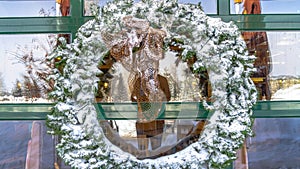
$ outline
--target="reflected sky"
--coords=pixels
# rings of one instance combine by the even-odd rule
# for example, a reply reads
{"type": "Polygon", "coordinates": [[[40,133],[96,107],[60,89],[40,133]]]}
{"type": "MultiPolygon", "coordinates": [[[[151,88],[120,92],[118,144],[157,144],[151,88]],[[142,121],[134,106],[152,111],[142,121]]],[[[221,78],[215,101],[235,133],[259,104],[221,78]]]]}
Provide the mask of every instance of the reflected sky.
{"type": "Polygon", "coordinates": [[[55,14],[51,8],[55,7],[55,0],[43,0],[45,1],[39,0],[40,1],[36,0],[30,1],[12,0],[6,1],[0,0],[0,17],[22,17],[39,16],[39,12],[41,9],[45,9],[46,11],[50,10],[52,13],[52,15],[55,14]]]}
{"type": "MultiPolygon", "coordinates": [[[[0,48],[0,73],[2,73],[2,77],[5,82],[6,91],[11,91],[17,80],[21,80],[23,75],[25,74],[25,66],[17,62],[13,53],[17,52],[17,46],[25,47],[29,47],[33,45],[33,39],[44,35],[0,35],[0,44],[2,44],[0,48]]],[[[21,0],[12,0],[6,1],[0,0],[0,17],[24,17],[41,16],[39,12],[43,8],[46,12],[50,12],[51,16],[56,15],[54,10],[56,6],[55,0],[30,0],[25,1],[21,0]]]]}
{"type": "Polygon", "coordinates": [[[205,13],[210,14],[216,14],[217,12],[217,0],[199,0],[201,1],[197,0],[178,0],[179,3],[186,3],[199,4],[197,3],[201,2],[201,5],[205,13]]]}
{"type": "Polygon", "coordinates": [[[34,35],[30,34],[32,35],[0,35],[0,44],[4,44],[6,45],[1,45],[0,50],[0,71],[5,82],[5,86],[7,91],[11,91],[11,90],[15,85],[17,80],[21,81],[26,73],[25,65],[17,61],[16,58],[15,54],[17,53],[22,54],[22,51],[33,49],[35,44],[33,41],[35,39],[45,39],[45,35],[34,35]],[[21,50],[18,50],[19,46],[21,50]]]}
{"type": "Polygon", "coordinates": [[[30,42],[29,41],[19,37],[18,39],[16,35],[0,35],[0,43],[6,45],[2,45],[0,49],[0,61],[1,59],[0,73],[2,73],[2,77],[5,83],[6,90],[10,91],[12,87],[16,82],[16,79],[21,79],[21,72],[25,72],[25,70],[24,65],[17,63],[15,63],[14,58],[11,52],[16,51],[17,46],[17,42],[23,45],[30,42]],[[17,40],[18,42],[15,41],[17,40]]]}
{"type": "Polygon", "coordinates": [[[271,54],[272,60],[272,65],[273,67],[270,75],[273,76],[283,76],[281,75],[296,76],[294,75],[300,76],[300,66],[299,68],[300,62],[300,32],[267,32],[271,54]]]}
{"type": "MultiPolygon", "coordinates": [[[[200,1],[204,11],[205,12],[209,14],[216,14],[217,12],[217,0],[178,0],[179,3],[187,3],[198,4],[200,1]]],[[[100,0],[99,3],[100,6],[104,6],[107,2],[112,1],[110,0],[100,0]]],[[[140,0],[136,0],[134,1],[138,1],[140,0]]]]}
{"type": "MultiPolygon", "coordinates": [[[[300,13],[300,0],[261,0],[262,13],[265,14],[273,14],[278,13],[283,14],[300,13]]],[[[233,0],[231,2],[231,13],[234,14],[235,14],[234,5],[233,0]]],[[[241,9],[242,12],[242,7],[240,7],[241,9]]],[[[242,6],[242,5],[243,4],[239,5],[242,6]]]]}
{"type": "Polygon", "coordinates": [[[262,13],[266,13],[264,14],[271,13],[300,13],[300,1],[298,0],[275,0],[271,1],[269,0],[265,0],[261,2],[262,8],[262,13]]]}

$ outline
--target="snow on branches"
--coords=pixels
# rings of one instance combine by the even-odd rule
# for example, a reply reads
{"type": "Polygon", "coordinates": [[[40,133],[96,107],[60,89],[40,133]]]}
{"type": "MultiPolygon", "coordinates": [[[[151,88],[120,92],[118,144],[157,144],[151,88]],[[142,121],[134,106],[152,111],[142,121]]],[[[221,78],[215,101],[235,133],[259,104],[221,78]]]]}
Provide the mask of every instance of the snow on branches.
{"type": "Polygon", "coordinates": [[[223,168],[236,159],[236,151],[241,145],[246,137],[251,134],[251,122],[250,117],[252,112],[251,108],[256,103],[256,89],[249,76],[254,70],[253,66],[254,56],[248,56],[245,44],[236,26],[232,23],[224,23],[219,19],[206,16],[199,5],[180,4],[175,0],[144,0],[136,3],[132,0],[113,0],[99,10],[94,19],[89,21],[78,30],[77,37],[72,44],[63,44],[52,53],[51,59],[62,58],[64,66],[61,70],[57,69],[51,77],[55,82],[55,90],[50,94],[56,101],[53,111],[48,116],[48,126],[52,129],[51,133],[61,135],[61,141],[57,147],[60,156],[70,165],[75,168],[223,168]],[[94,93],[97,88],[97,75],[102,73],[98,68],[98,63],[108,51],[101,37],[101,32],[117,33],[125,29],[122,20],[126,16],[130,16],[148,21],[153,28],[164,30],[167,34],[164,40],[165,50],[170,50],[169,45],[177,46],[182,49],[181,59],[185,60],[193,55],[197,58],[193,66],[195,74],[202,70],[207,70],[212,88],[212,104],[203,103],[210,112],[211,116],[208,123],[198,141],[192,144],[183,150],[172,155],[151,159],[140,160],[109,142],[98,122],[96,109],[93,104],[94,93]]]}

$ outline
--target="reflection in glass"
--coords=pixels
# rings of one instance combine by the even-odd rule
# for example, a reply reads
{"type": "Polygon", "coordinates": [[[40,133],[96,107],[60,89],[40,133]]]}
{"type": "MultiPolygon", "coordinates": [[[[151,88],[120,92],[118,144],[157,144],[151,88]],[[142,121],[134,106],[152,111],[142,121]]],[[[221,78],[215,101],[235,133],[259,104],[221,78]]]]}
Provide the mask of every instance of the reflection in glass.
{"type": "MultiPolygon", "coordinates": [[[[113,144],[117,145],[126,151],[134,155],[140,159],[151,158],[155,158],[166,155],[172,154],[183,149],[192,142],[197,140],[197,139],[201,133],[206,122],[205,120],[185,120],[181,119],[175,120],[155,120],[145,123],[138,123],[131,118],[137,118],[138,108],[137,104],[131,104],[131,95],[127,78],[131,75],[120,63],[113,63],[113,69],[105,71],[109,73],[107,80],[107,88],[103,83],[103,88],[107,89],[106,91],[105,97],[99,100],[113,102],[113,104],[102,108],[109,115],[117,114],[117,118],[123,118],[124,120],[101,121],[101,124],[105,131],[106,135],[111,141],[113,144]]],[[[165,105],[163,112],[173,114],[178,112],[178,116],[188,117],[192,118],[197,116],[199,109],[199,101],[204,97],[199,90],[200,86],[202,86],[199,79],[193,75],[187,64],[177,60],[177,57],[170,53],[166,53],[165,58],[160,61],[159,74],[166,79],[167,84],[170,91],[169,96],[170,102],[165,105]]],[[[142,109],[147,107],[148,102],[141,103],[142,109]]],[[[110,63],[108,60],[106,63],[110,63]]]]}
{"type": "Polygon", "coordinates": [[[48,134],[47,133],[47,129],[45,121],[0,121],[0,138],[1,136],[0,147],[1,151],[0,158],[0,169],[23,168],[29,168],[27,169],[36,168],[58,168],[56,167],[70,168],[65,166],[57,156],[55,150],[55,145],[58,139],[48,134]]]}
{"type": "Polygon", "coordinates": [[[52,34],[39,34],[35,35],[0,35],[0,41],[2,45],[0,49],[0,102],[47,102],[47,93],[51,90],[53,83],[48,81],[47,78],[51,71],[53,66],[51,62],[46,59],[46,58],[56,46],[57,44],[56,40],[58,35],[52,34]]]}
{"type": "Polygon", "coordinates": [[[300,48],[299,47],[300,43],[299,39],[300,35],[300,32],[268,32],[268,35],[271,42],[270,45],[272,60],[273,69],[270,75],[271,77],[270,82],[272,90],[273,99],[296,100],[300,100],[299,94],[299,90],[298,90],[300,82],[300,70],[299,66],[300,62],[299,55],[300,48]]]}
{"type": "Polygon", "coordinates": [[[230,0],[231,4],[231,14],[281,14],[296,14],[300,13],[300,1],[298,0],[230,0]],[[258,13],[253,11],[258,10],[258,9],[262,11],[258,13]]]}
{"type": "MultiPolygon", "coordinates": [[[[104,75],[107,82],[100,85],[106,91],[104,95],[97,95],[105,97],[98,99],[104,101],[113,102],[113,105],[102,107],[106,113],[111,112],[118,114],[118,118],[124,118],[124,120],[118,120],[102,121],[101,125],[110,141],[124,150],[134,155],[140,159],[151,158],[155,158],[166,155],[172,154],[185,148],[190,142],[196,141],[198,137],[201,133],[206,122],[205,120],[176,120],[152,121],[141,126],[141,123],[136,123],[136,120],[131,120],[131,118],[136,118],[138,110],[136,105],[131,104],[131,96],[127,79],[131,75],[121,64],[108,59],[101,68],[105,73],[104,75]],[[143,128],[143,135],[139,130],[143,128]]],[[[204,97],[200,91],[199,93],[199,88],[202,89],[203,84],[200,83],[200,79],[195,78],[187,64],[179,61],[175,55],[171,53],[166,53],[165,58],[160,61],[159,74],[166,78],[170,92],[170,104],[166,104],[165,107],[164,112],[169,113],[178,113],[178,116],[196,117],[199,110],[199,101],[204,97]],[[186,104],[182,103],[184,100],[186,104]]]]}
{"type": "Polygon", "coordinates": [[[266,32],[243,32],[242,35],[245,41],[250,55],[255,55],[256,59],[254,63],[254,67],[256,68],[256,72],[253,73],[252,78],[258,90],[258,99],[261,100],[263,99],[270,100],[271,98],[270,86],[269,81],[269,75],[272,70],[271,60],[269,47],[269,43],[266,32]]]}
{"type": "MultiPolygon", "coordinates": [[[[166,78],[167,82],[169,86],[170,94],[170,101],[190,101],[195,102],[200,101],[204,97],[208,97],[202,93],[208,93],[201,90],[208,90],[206,85],[208,80],[204,78],[200,78],[200,76],[194,75],[186,63],[177,60],[179,59],[171,53],[166,53],[164,59],[161,60],[159,66],[158,74],[166,78]]],[[[105,65],[101,66],[102,72],[103,70],[105,74],[100,78],[104,81],[100,84],[100,88],[102,88],[105,93],[98,93],[99,101],[111,102],[130,102],[130,92],[128,79],[130,74],[121,64],[110,59],[105,60],[105,65]]],[[[204,72],[202,76],[205,76],[204,72]]]]}
{"type": "MultiPolygon", "coordinates": [[[[254,65],[257,70],[252,76],[252,79],[257,87],[259,100],[278,100],[276,99],[293,100],[300,98],[296,95],[291,95],[292,93],[296,93],[297,84],[299,84],[299,69],[297,65],[299,65],[299,59],[297,55],[298,50],[299,50],[298,46],[299,44],[297,38],[299,37],[298,33],[294,32],[286,32],[282,33],[278,32],[243,32],[242,35],[246,43],[248,48],[249,54],[254,55],[257,57],[254,65]],[[292,87],[291,90],[287,88],[292,87]]],[[[240,12],[238,8],[239,4],[243,6],[242,13],[245,14],[261,14],[263,10],[263,6],[261,6],[261,2],[258,0],[243,0],[242,2],[239,0],[235,0],[236,13],[240,12]]]]}
{"type": "Polygon", "coordinates": [[[249,168],[298,168],[300,167],[300,161],[299,163],[300,153],[300,127],[299,129],[300,122],[300,118],[263,118],[259,119],[255,119],[253,128],[255,136],[247,139],[247,141],[249,168]]]}
{"type": "MultiPolygon", "coordinates": [[[[198,4],[200,1],[203,10],[204,10],[205,13],[210,14],[217,14],[217,0],[183,0],[178,0],[179,3],[187,3],[198,4]]],[[[91,14],[91,9],[90,11],[91,4],[99,4],[99,6],[103,6],[108,2],[112,0],[84,0],[85,4],[84,2],[85,7],[84,8],[85,12],[85,16],[90,16],[91,14]]],[[[134,0],[137,2],[140,0],[134,0]]]]}
{"type": "Polygon", "coordinates": [[[3,0],[5,1],[0,1],[0,17],[35,17],[39,16],[40,17],[49,16],[53,16],[57,15],[58,9],[55,0],[7,0],[3,0]]]}
{"type": "Polygon", "coordinates": [[[187,3],[198,4],[200,1],[202,8],[206,14],[217,14],[217,0],[178,0],[179,3],[187,3]]]}
{"type": "Polygon", "coordinates": [[[255,66],[258,70],[252,75],[252,79],[255,83],[259,92],[259,99],[274,100],[299,100],[300,92],[298,89],[300,85],[300,70],[299,66],[300,62],[299,56],[300,48],[299,49],[300,43],[300,32],[243,32],[242,34],[245,40],[250,54],[254,54],[257,58],[255,62],[255,66]]]}
{"type": "Polygon", "coordinates": [[[56,15],[57,16],[69,16],[70,12],[70,0],[56,0],[56,10],[58,11],[56,15]]]}
{"type": "Polygon", "coordinates": [[[92,15],[91,8],[93,4],[99,4],[99,6],[102,6],[106,4],[106,1],[102,0],[84,0],[84,15],[86,16],[90,16],[92,15]]]}
{"type": "MultiPolygon", "coordinates": [[[[104,74],[100,75],[99,91],[97,97],[97,101],[108,102],[114,102],[105,108],[100,108],[109,116],[116,114],[120,117],[123,117],[124,121],[101,121],[100,123],[106,134],[106,137],[114,144],[118,146],[124,151],[131,153],[140,159],[153,158],[172,154],[185,148],[191,143],[196,141],[201,133],[206,122],[205,120],[196,120],[199,109],[199,103],[204,97],[200,89],[207,90],[200,82],[201,77],[205,77],[205,73],[196,75],[192,75],[192,65],[195,61],[193,57],[186,62],[181,61],[180,57],[182,50],[175,46],[170,46],[171,52],[165,52],[163,49],[163,39],[166,35],[163,30],[152,28],[146,20],[137,20],[128,16],[124,21],[130,21],[126,26],[127,29],[141,29],[147,26],[149,27],[140,33],[143,38],[137,38],[139,42],[132,46],[125,41],[120,41],[120,37],[113,34],[103,33],[102,38],[111,52],[103,59],[103,65],[98,66],[104,74]],[[173,120],[158,119],[165,113],[176,114],[187,118],[190,120],[175,120],[173,115],[173,120]],[[184,116],[189,112],[189,116],[184,116]]],[[[128,39],[133,38],[126,34],[122,34],[122,39],[128,39]]]]}

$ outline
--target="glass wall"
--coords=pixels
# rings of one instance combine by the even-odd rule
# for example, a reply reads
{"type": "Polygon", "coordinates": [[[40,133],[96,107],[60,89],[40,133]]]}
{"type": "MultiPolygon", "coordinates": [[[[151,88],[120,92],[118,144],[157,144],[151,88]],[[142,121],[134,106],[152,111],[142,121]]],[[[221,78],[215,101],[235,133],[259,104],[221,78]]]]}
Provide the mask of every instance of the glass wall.
{"type": "MultiPolygon", "coordinates": [[[[184,0],[178,0],[179,3],[189,3],[196,4],[201,3],[202,9],[203,9],[205,13],[210,14],[217,14],[217,0],[184,0]]],[[[86,16],[90,16],[91,15],[90,8],[91,4],[99,4],[101,6],[105,5],[106,3],[110,1],[111,0],[84,0],[85,9],[85,14],[86,16]]],[[[140,0],[134,0],[137,2],[140,0]]]]}
{"type": "Polygon", "coordinates": [[[231,14],[258,14],[253,11],[255,11],[259,10],[261,14],[299,14],[300,12],[300,1],[298,0],[230,0],[231,6],[231,14]]]}
{"type": "Polygon", "coordinates": [[[46,79],[51,72],[52,67],[53,69],[53,64],[47,60],[47,57],[57,45],[57,37],[63,35],[51,34],[11,34],[9,35],[0,35],[0,42],[2,45],[0,49],[0,58],[1,62],[0,71],[0,102],[47,102],[47,94],[52,88],[53,84],[46,79]]]}
{"type": "Polygon", "coordinates": [[[0,135],[1,136],[0,147],[1,152],[0,157],[0,168],[4,169],[19,168],[19,169],[24,168],[32,169],[33,168],[47,168],[51,169],[55,168],[59,168],[70,169],[67,167],[61,161],[56,154],[55,145],[58,141],[56,137],[52,137],[51,135],[47,134],[47,129],[45,121],[0,121],[0,126],[1,130],[0,135]]]}
{"type": "Polygon", "coordinates": [[[300,61],[300,43],[299,39],[300,35],[300,32],[268,32],[268,38],[270,43],[271,61],[272,69],[270,72],[270,81],[272,97],[272,100],[280,100],[284,99],[289,100],[300,100],[299,91],[298,89],[300,84],[300,67],[299,69],[300,61]]]}
{"type": "Polygon", "coordinates": [[[258,169],[285,168],[293,169],[300,168],[300,159],[299,161],[300,153],[300,122],[299,118],[264,118],[260,119],[255,120],[253,129],[255,134],[254,137],[247,138],[247,144],[246,144],[248,152],[249,168],[258,169]]]}
{"type": "Polygon", "coordinates": [[[38,17],[57,16],[69,16],[70,12],[70,0],[1,0],[0,3],[0,17],[38,17]]]}
{"type": "Polygon", "coordinates": [[[203,10],[204,10],[205,13],[210,14],[217,14],[217,0],[208,0],[210,1],[206,0],[178,0],[179,3],[187,3],[198,4],[200,2],[201,5],[203,10]]]}
{"type": "Polygon", "coordinates": [[[59,7],[55,1],[56,0],[1,0],[0,3],[0,17],[39,17],[50,16],[54,16],[58,15],[59,9],[59,7]]]}
{"type": "Polygon", "coordinates": [[[300,62],[299,56],[300,50],[299,44],[300,46],[299,36],[300,38],[300,32],[277,32],[273,31],[273,32],[267,31],[269,32],[243,32],[242,34],[246,42],[248,47],[249,53],[255,55],[257,58],[255,62],[255,66],[257,70],[252,76],[252,80],[254,81],[257,86],[259,93],[259,99],[264,100],[299,100],[299,92],[297,89],[300,84],[300,70],[299,66],[300,62]]]}
{"type": "MultiPolygon", "coordinates": [[[[104,0],[67,1],[55,0],[1,0],[0,5],[0,22],[8,19],[12,23],[20,23],[15,17],[24,22],[28,19],[35,20],[29,17],[60,16],[70,16],[68,17],[51,17],[51,21],[41,22],[37,25],[30,21],[26,25],[26,30],[30,30],[28,34],[21,34],[17,30],[11,33],[9,25],[0,24],[1,29],[0,42],[0,103],[22,102],[31,103],[41,100],[47,102],[44,98],[40,89],[43,85],[42,81],[34,81],[37,72],[44,71],[35,67],[37,65],[46,65],[42,68],[49,68],[45,61],[46,57],[55,45],[58,34],[72,33],[74,35],[79,27],[89,19],[90,12],[89,8],[92,2],[102,6],[108,1],[104,0]],[[54,26],[53,23],[59,23],[54,26]]],[[[260,18],[254,18],[258,15],[247,15],[249,23],[268,24],[268,29],[247,28],[246,24],[239,24],[248,47],[249,52],[257,57],[255,64],[257,71],[251,76],[258,89],[260,100],[269,100],[273,103],[279,100],[300,100],[300,81],[299,77],[300,73],[299,45],[300,27],[293,26],[294,22],[288,23],[283,18],[267,14],[299,14],[300,6],[300,1],[295,0],[178,0],[182,3],[196,3],[201,2],[204,11],[214,17],[220,17],[225,20],[232,19],[238,23],[244,20],[244,15],[232,15],[236,14],[265,14],[264,21],[260,18]],[[283,25],[278,29],[272,29],[275,24],[271,23],[276,18],[276,24],[283,25]],[[231,9],[225,9],[221,15],[218,10],[227,7],[231,9]]],[[[0,121],[1,139],[2,155],[0,155],[0,168],[34,168],[36,164],[43,168],[52,168],[56,165],[64,168],[54,153],[54,145],[57,140],[46,134],[45,121],[5,121],[0,121]]],[[[270,166],[277,168],[300,168],[299,159],[299,134],[300,123],[299,118],[284,119],[272,118],[256,119],[254,125],[255,136],[247,139],[246,144],[248,151],[248,162],[250,168],[270,168],[270,166]]],[[[163,60],[161,66],[160,73],[167,78],[170,83],[170,101],[199,101],[202,95],[209,96],[209,85],[199,79],[192,78],[189,68],[184,64],[179,72],[166,62],[171,64],[170,60],[163,60]],[[194,91],[201,84],[205,84],[206,92],[200,93],[194,91]],[[189,92],[180,92],[181,87],[189,88],[189,92]],[[179,79],[183,77],[187,79],[179,79]]],[[[163,125],[154,124],[164,126],[165,132],[160,135],[161,145],[173,147],[191,132],[201,132],[206,121],[165,120],[163,125]]],[[[108,137],[114,135],[117,130],[127,143],[133,145],[135,149],[140,149],[139,145],[150,146],[151,139],[142,138],[140,143],[131,137],[137,137],[136,121],[125,120],[121,121],[106,121],[101,124],[108,137]],[[123,128],[125,121],[128,126],[123,128]]],[[[105,101],[124,101],[131,102],[130,96],[126,90],[113,91],[107,89],[112,88],[118,89],[117,85],[125,85],[119,81],[127,81],[126,75],[117,74],[121,72],[127,73],[121,69],[115,69],[117,72],[112,72],[114,83],[102,83],[102,87],[106,87],[110,97],[105,97],[105,101]]],[[[176,109],[170,104],[165,109],[171,111],[179,109],[184,114],[191,111],[189,106],[176,109]]],[[[274,110],[266,110],[271,116],[274,110]]],[[[22,31],[22,26],[17,24],[11,24],[17,26],[22,31]]],[[[295,107],[289,107],[290,110],[298,111],[295,107]]],[[[176,61],[173,56],[172,63],[176,61]]],[[[279,15],[287,17],[290,15],[279,15]]],[[[69,34],[65,36],[70,38],[69,34]]]]}

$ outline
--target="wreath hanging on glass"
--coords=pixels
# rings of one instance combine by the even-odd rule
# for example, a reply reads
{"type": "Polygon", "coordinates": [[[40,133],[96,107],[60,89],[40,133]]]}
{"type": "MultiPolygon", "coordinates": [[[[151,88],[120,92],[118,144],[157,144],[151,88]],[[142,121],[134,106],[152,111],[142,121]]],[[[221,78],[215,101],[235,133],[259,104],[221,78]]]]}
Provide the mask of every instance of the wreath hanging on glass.
{"type": "MultiPolygon", "coordinates": [[[[114,0],[100,9],[94,5],[95,18],[87,22],[78,30],[76,39],[69,45],[64,40],[60,39],[61,44],[50,57],[60,65],[50,77],[55,81],[54,91],[50,93],[50,97],[56,101],[53,110],[48,116],[47,124],[52,134],[61,136],[60,142],[57,146],[58,153],[66,163],[75,168],[222,168],[228,166],[236,157],[236,150],[240,148],[246,137],[252,134],[251,128],[252,124],[251,120],[252,108],[256,101],[256,88],[249,76],[254,70],[253,63],[255,56],[248,56],[245,43],[240,34],[237,27],[232,23],[224,23],[219,19],[206,16],[199,5],[189,4],[180,4],[175,0],[145,0],[138,2],[131,0],[114,0]],[[97,64],[109,54],[124,65],[130,65],[128,69],[130,69],[151,79],[155,65],[161,55],[161,50],[170,51],[170,46],[175,46],[181,49],[180,56],[183,61],[195,56],[196,59],[193,64],[194,74],[205,70],[208,74],[212,89],[211,104],[203,102],[204,107],[209,111],[211,115],[203,131],[198,140],[179,152],[154,159],[140,159],[114,145],[106,137],[97,117],[97,112],[94,102],[99,79],[97,75],[101,74],[97,64]],[[138,67],[131,64],[133,60],[140,60],[142,56],[150,60],[152,67],[146,71],[142,67],[144,62],[134,62],[142,65],[138,67]],[[143,51],[138,54],[134,54],[135,51],[143,51]]],[[[144,83],[150,88],[152,83],[144,83]]]]}

